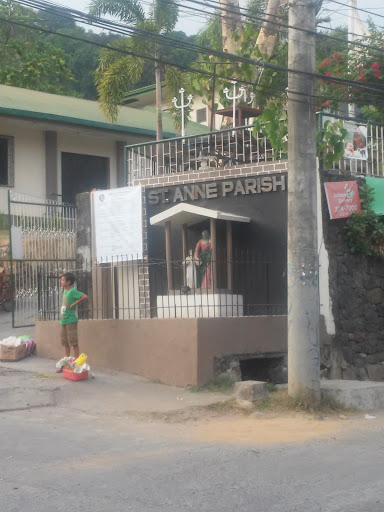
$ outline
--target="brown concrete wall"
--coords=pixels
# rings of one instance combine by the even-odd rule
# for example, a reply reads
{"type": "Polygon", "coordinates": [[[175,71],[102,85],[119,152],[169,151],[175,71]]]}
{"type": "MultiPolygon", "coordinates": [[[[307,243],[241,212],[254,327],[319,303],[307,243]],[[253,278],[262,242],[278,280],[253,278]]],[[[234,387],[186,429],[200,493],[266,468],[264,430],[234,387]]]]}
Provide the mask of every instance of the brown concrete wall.
{"type": "Polygon", "coordinates": [[[198,319],[197,377],[197,385],[203,385],[213,378],[214,358],[234,354],[249,354],[281,352],[287,352],[287,316],[266,316],[264,317],[198,319]]]}
{"type": "MultiPolygon", "coordinates": [[[[186,319],[110,320],[88,320],[79,321],[80,350],[88,355],[90,365],[129,372],[151,379],[157,379],[168,384],[181,386],[205,384],[213,378],[213,370],[214,358],[234,354],[248,354],[286,352],[287,324],[285,316],[265,317],[186,319]]],[[[64,354],[59,339],[59,322],[47,322],[37,321],[36,328],[37,351],[39,356],[59,359],[64,354]]]]}
{"type": "MultiPolygon", "coordinates": [[[[99,320],[79,321],[79,330],[80,350],[88,355],[90,365],[129,372],[151,379],[157,379],[167,384],[183,386],[197,384],[197,319],[153,319],[151,320],[99,320]]],[[[59,359],[63,354],[63,350],[60,344],[58,322],[47,322],[37,321],[36,330],[37,352],[39,356],[59,359]]]]}

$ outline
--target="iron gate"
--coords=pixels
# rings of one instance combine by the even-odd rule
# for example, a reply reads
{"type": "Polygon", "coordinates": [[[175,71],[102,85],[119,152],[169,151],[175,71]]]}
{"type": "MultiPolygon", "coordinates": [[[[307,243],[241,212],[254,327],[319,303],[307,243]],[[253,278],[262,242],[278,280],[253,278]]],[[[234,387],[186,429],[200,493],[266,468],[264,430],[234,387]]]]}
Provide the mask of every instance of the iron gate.
{"type": "Polygon", "coordinates": [[[34,320],[38,313],[38,277],[40,273],[49,273],[58,275],[75,267],[77,227],[76,210],[75,206],[17,193],[10,191],[8,197],[8,209],[10,237],[10,260],[12,295],[12,327],[25,327],[34,325],[34,320]]]}

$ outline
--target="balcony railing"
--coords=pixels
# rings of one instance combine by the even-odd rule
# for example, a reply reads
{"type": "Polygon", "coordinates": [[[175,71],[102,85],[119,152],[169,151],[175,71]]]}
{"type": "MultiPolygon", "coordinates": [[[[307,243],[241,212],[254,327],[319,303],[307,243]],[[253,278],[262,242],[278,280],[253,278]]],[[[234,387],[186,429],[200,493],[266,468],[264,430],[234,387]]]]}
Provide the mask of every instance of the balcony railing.
{"type": "Polygon", "coordinates": [[[138,144],[126,147],[127,169],[127,184],[132,185],[134,181],[155,176],[193,171],[210,167],[221,168],[283,159],[287,156],[272,149],[267,139],[260,133],[253,133],[253,126],[243,126],[195,136],[180,137],[142,144],[138,144]]]}
{"type": "Polygon", "coordinates": [[[359,176],[369,176],[384,177],[384,125],[376,123],[363,122],[352,118],[346,118],[337,115],[326,113],[320,113],[319,126],[323,126],[325,121],[344,120],[344,127],[348,129],[349,133],[347,137],[346,143],[345,153],[339,162],[334,163],[331,170],[342,172],[346,171],[348,173],[359,176]],[[366,132],[366,146],[360,150],[356,150],[353,143],[353,132],[358,127],[363,127],[366,132]],[[347,144],[352,144],[349,152],[347,144]]]}
{"type": "MultiPolygon", "coordinates": [[[[181,137],[133,145],[126,147],[126,179],[127,185],[132,185],[135,181],[156,176],[160,176],[212,168],[222,168],[282,160],[287,159],[287,154],[273,149],[268,139],[260,133],[255,133],[252,126],[243,126],[195,136],[181,137]]],[[[332,169],[341,172],[346,171],[356,175],[384,177],[384,126],[376,123],[363,123],[353,119],[348,119],[330,114],[321,114],[319,119],[320,125],[326,119],[343,119],[347,125],[363,126],[366,131],[366,146],[363,153],[359,150],[349,154],[346,147],[345,156],[338,162],[333,164],[332,169]]]]}

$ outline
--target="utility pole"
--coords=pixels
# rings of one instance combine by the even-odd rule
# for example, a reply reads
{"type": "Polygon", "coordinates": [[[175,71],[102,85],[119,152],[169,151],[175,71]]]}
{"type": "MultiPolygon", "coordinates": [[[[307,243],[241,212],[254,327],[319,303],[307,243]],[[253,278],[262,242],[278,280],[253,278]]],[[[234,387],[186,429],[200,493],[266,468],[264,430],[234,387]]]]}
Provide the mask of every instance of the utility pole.
{"type": "Polygon", "coordinates": [[[292,0],[289,6],[289,25],[310,31],[313,33],[290,28],[288,34],[288,68],[304,74],[289,72],[288,77],[288,201],[288,262],[287,266],[288,284],[288,390],[290,396],[297,397],[308,406],[316,407],[320,400],[319,300],[317,222],[317,180],[315,92],[315,78],[309,75],[315,73],[315,0],[292,0]]]}

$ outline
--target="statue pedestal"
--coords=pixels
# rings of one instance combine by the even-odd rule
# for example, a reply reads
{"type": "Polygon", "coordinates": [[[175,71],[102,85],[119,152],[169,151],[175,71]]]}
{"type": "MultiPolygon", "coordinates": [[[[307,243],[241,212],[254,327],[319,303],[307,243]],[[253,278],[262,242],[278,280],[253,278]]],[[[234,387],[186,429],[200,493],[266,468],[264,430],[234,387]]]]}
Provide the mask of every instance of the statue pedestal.
{"type": "Polygon", "coordinates": [[[172,295],[170,291],[170,295],[157,296],[157,318],[192,318],[239,317],[243,317],[243,296],[226,292],[208,293],[199,293],[187,295],[182,295],[178,294],[172,295]]]}

